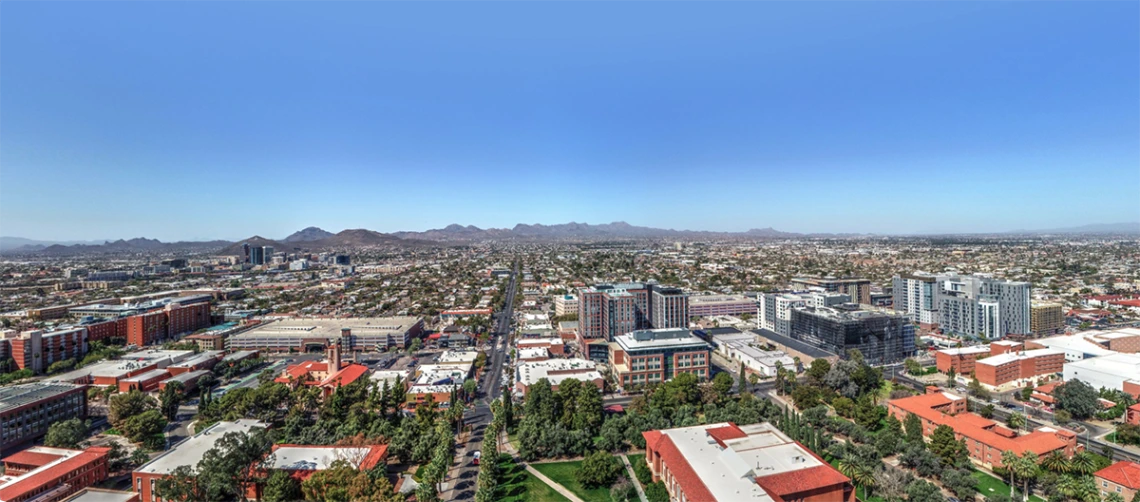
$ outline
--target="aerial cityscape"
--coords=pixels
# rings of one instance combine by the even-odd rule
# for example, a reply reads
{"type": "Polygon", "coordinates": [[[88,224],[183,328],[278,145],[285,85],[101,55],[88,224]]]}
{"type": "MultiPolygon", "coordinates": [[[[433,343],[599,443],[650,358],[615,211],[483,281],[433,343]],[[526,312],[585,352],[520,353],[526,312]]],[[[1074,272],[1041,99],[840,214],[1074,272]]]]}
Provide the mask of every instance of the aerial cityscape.
{"type": "Polygon", "coordinates": [[[0,2],[0,491],[0,502],[965,502],[1140,502],[1140,2],[555,3],[39,2],[0,2]]]}

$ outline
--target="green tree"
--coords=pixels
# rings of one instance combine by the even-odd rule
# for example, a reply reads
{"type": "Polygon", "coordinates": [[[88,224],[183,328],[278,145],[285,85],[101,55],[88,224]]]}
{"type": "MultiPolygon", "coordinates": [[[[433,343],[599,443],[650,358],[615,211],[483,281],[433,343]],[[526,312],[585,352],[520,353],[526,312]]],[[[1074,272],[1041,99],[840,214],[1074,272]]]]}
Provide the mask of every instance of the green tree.
{"type": "Polygon", "coordinates": [[[870,394],[864,394],[856,401],[855,412],[855,422],[864,427],[872,430],[877,428],[880,421],[886,413],[884,407],[875,404],[870,394]]]}
{"type": "Polygon", "coordinates": [[[947,387],[951,388],[955,387],[957,383],[956,380],[956,376],[957,374],[955,369],[952,365],[946,373],[947,377],[947,387]]]}
{"type": "Polygon", "coordinates": [[[832,400],[832,405],[838,415],[846,418],[850,418],[854,416],[855,405],[854,401],[846,397],[841,396],[832,400]]]}
{"type": "Polygon", "coordinates": [[[127,393],[121,393],[114,395],[110,398],[108,410],[108,422],[115,428],[121,429],[127,419],[157,407],[157,401],[153,398],[137,390],[133,390],[127,393]]]}
{"type": "Polygon", "coordinates": [[[1100,396],[1092,387],[1080,380],[1074,379],[1066,382],[1055,389],[1054,394],[1057,400],[1058,407],[1069,412],[1074,418],[1081,419],[1089,418],[1099,411],[1100,407],[1098,400],[1100,396]]]}
{"type": "Polygon", "coordinates": [[[77,418],[65,420],[52,423],[49,427],[44,438],[44,445],[51,447],[75,449],[79,449],[86,440],[88,436],[89,422],[82,421],[77,418]]]}
{"type": "Polygon", "coordinates": [[[946,465],[961,465],[966,453],[966,449],[963,443],[956,439],[953,429],[950,426],[942,424],[935,428],[930,437],[929,449],[946,465]]]}
{"type": "Polygon", "coordinates": [[[739,366],[739,371],[737,384],[738,386],[738,393],[742,394],[748,392],[748,388],[746,376],[745,366],[742,360],[739,366]]]}
{"type": "Polygon", "coordinates": [[[271,475],[267,478],[261,500],[264,502],[290,502],[302,499],[301,484],[284,470],[274,470],[271,475]]]}
{"type": "Polygon", "coordinates": [[[912,358],[908,358],[904,360],[904,366],[907,373],[911,375],[917,375],[922,372],[922,367],[917,361],[912,358]]]}
{"type": "Polygon", "coordinates": [[[908,501],[915,502],[944,502],[945,500],[937,486],[928,481],[920,479],[914,479],[907,487],[906,492],[908,501]]]}
{"type": "Polygon", "coordinates": [[[980,399],[986,400],[990,398],[990,393],[981,383],[975,375],[968,386],[969,392],[974,396],[980,399]]]}
{"type": "Polygon", "coordinates": [[[1024,428],[1026,426],[1027,422],[1025,415],[1024,415],[1019,412],[1012,412],[1008,418],[1007,423],[1009,427],[1016,430],[1024,428]]]}
{"type": "Polygon", "coordinates": [[[586,456],[583,460],[580,467],[575,473],[576,480],[587,488],[608,487],[615,482],[621,471],[621,465],[617,458],[603,451],[598,451],[586,456]]]}
{"type": "Polygon", "coordinates": [[[905,418],[903,423],[905,430],[906,442],[910,445],[916,445],[924,448],[925,444],[923,440],[923,431],[921,419],[913,413],[908,413],[905,418]]]}
{"type": "Polygon", "coordinates": [[[1041,462],[1041,466],[1048,471],[1061,474],[1068,473],[1071,469],[1068,458],[1059,450],[1056,450],[1043,458],[1041,462]]]}
{"type": "Polygon", "coordinates": [[[728,373],[722,372],[718,372],[713,378],[710,384],[718,399],[722,399],[730,395],[732,387],[734,383],[733,378],[728,373]]]}
{"type": "Polygon", "coordinates": [[[167,420],[172,422],[177,420],[178,410],[183,401],[183,397],[184,385],[179,381],[171,381],[166,383],[164,388],[159,395],[160,410],[167,420]]]}
{"type": "Polygon", "coordinates": [[[824,384],[824,381],[828,373],[831,369],[831,365],[829,361],[825,359],[814,359],[805,374],[809,385],[820,386],[824,384]]]}
{"type": "Polygon", "coordinates": [[[1035,453],[1027,451],[1023,453],[1011,467],[1010,465],[1011,470],[1015,471],[1017,476],[1023,482],[1023,500],[1028,501],[1030,481],[1037,477],[1040,471],[1038,463],[1039,459],[1035,453]]]}
{"type": "Polygon", "coordinates": [[[575,412],[571,426],[573,430],[584,431],[590,438],[598,434],[604,419],[604,407],[602,395],[596,385],[591,383],[581,386],[575,397],[575,412]]]}
{"type": "Polygon", "coordinates": [[[156,435],[160,435],[163,431],[167,424],[167,421],[157,409],[151,409],[131,417],[123,422],[120,428],[124,435],[132,441],[138,443],[146,443],[147,446],[153,449],[161,448],[162,444],[153,442],[156,435]]]}

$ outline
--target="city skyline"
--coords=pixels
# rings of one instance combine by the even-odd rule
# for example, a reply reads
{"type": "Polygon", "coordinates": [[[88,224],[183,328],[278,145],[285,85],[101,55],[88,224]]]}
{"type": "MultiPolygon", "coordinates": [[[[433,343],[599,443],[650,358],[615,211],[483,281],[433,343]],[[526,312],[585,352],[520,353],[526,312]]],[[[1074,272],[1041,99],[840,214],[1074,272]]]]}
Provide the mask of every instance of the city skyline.
{"type": "Polygon", "coordinates": [[[519,223],[614,222],[666,229],[736,232],[769,227],[785,232],[907,235],[1006,232],[1140,221],[1140,69],[1136,3],[489,4],[146,4],[5,3],[0,21],[0,57],[5,61],[0,121],[0,235],[43,240],[92,240],[146,237],[166,241],[283,237],[303,228],[421,231],[455,224],[507,229],[519,223]]]}

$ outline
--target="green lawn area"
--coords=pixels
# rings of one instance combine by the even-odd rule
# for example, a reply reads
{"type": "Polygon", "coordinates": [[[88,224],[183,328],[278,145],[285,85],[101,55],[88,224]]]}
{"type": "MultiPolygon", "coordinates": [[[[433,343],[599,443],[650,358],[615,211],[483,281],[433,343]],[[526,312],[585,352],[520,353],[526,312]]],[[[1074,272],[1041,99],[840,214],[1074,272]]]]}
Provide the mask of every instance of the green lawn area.
{"type": "MultiPolygon", "coordinates": [[[[998,493],[1010,494],[1010,488],[1008,484],[997,478],[982,471],[974,470],[973,475],[978,481],[978,491],[983,497],[998,493]]],[[[1030,502],[1044,502],[1044,500],[1036,495],[1031,495],[1030,502]]],[[[1020,500],[1020,495],[1014,497],[1015,500],[1020,500]]]]}
{"type": "Polygon", "coordinates": [[[516,452],[520,449],[519,444],[516,433],[508,433],[508,442],[512,445],[516,452]]]}
{"type": "Polygon", "coordinates": [[[496,501],[509,502],[570,502],[566,498],[531,474],[522,466],[515,463],[509,455],[503,454],[499,460],[499,469],[501,473],[501,481],[495,497],[496,501]]]}
{"type": "Polygon", "coordinates": [[[575,477],[575,472],[581,468],[581,461],[531,464],[535,469],[566,488],[586,502],[611,502],[609,487],[588,489],[580,484],[575,477]]]}
{"type": "MultiPolygon", "coordinates": [[[[628,454],[626,456],[630,463],[630,465],[634,467],[636,473],[636,466],[640,464],[644,464],[645,460],[645,454],[628,454]]],[[[632,481],[641,485],[640,481],[634,479],[632,481]]],[[[623,475],[628,476],[628,473],[624,472],[624,463],[623,465],[623,475]]],[[[644,490],[646,486],[642,485],[642,489],[644,490]]]]}

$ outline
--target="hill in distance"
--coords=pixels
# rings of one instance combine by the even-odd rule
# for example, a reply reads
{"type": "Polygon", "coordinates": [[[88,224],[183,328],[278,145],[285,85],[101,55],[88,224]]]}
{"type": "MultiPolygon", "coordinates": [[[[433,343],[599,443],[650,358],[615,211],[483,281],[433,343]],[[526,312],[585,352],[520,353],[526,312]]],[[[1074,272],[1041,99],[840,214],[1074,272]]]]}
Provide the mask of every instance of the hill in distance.
{"type": "Polygon", "coordinates": [[[290,235],[282,240],[282,242],[308,242],[322,240],[336,235],[317,227],[308,227],[290,235]]]}

